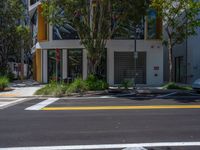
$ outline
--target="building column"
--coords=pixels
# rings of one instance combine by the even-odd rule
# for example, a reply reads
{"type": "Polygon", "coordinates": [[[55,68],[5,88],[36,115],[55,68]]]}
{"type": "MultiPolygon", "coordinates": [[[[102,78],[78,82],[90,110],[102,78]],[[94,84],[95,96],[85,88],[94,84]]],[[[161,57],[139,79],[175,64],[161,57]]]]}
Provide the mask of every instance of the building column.
{"type": "Polygon", "coordinates": [[[108,61],[107,66],[107,81],[109,84],[110,85],[114,85],[114,51],[110,49],[107,49],[107,63],[108,61]]]}
{"type": "Polygon", "coordinates": [[[87,77],[87,67],[88,63],[87,56],[87,52],[84,48],[83,50],[83,67],[82,65],[83,69],[83,79],[86,79],[87,77]]]}
{"type": "Polygon", "coordinates": [[[43,73],[42,77],[43,83],[48,83],[48,55],[47,50],[42,50],[42,66],[43,64],[42,69],[42,75],[43,73]]]}
{"type": "Polygon", "coordinates": [[[63,79],[66,79],[68,76],[68,71],[67,73],[68,69],[67,66],[68,68],[67,64],[68,66],[67,61],[68,61],[67,58],[67,50],[65,49],[63,49],[62,58],[63,61],[61,62],[63,63],[62,66],[62,73],[63,79]]]}

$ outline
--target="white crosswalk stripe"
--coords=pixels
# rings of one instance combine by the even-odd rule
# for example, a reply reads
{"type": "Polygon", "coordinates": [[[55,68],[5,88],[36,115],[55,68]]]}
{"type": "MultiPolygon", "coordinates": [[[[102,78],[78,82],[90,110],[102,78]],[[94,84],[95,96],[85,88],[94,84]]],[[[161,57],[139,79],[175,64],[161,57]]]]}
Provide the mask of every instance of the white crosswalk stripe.
{"type": "Polygon", "coordinates": [[[159,147],[183,147],[196,146],[200,146],[200,142],[162,142],[164,143],[160,142],[162,143],[142,143],[118,144],[110,144],[92,145],[82,145],[64,146],[50,146],[32,147],[16,147],[4,148],[0,148],[0,150],[92,150],[97,149],[95,150],[102,149],[113,149],[130,150],[148,150],[148,148],[159,147]],[[126,148],[128,149],[125,149],[126,148]],[[133,149],[134,148],[136,149],[133,149]]]}
{"type": "Polygon", "coordinates": [[[126,148],[121,150],[148,150],[146,148],[140,147],[131,147],[133,148],[129,147],[131,148],[126,148]]]}
{"type": "Polygon", "coordinates": [[[0,109],[4,109],[11,106],[15,105],[26,100],[26,98],[19,98],[21,99],[13,98],[0,98],[0,109]]]}
{"type": "Polygon", "coordinates": [[[40,110],[45,107],[59,100],[59,98],[48,98],[48,99],[36,104],[25,109],[26,110],[40,110]]]}

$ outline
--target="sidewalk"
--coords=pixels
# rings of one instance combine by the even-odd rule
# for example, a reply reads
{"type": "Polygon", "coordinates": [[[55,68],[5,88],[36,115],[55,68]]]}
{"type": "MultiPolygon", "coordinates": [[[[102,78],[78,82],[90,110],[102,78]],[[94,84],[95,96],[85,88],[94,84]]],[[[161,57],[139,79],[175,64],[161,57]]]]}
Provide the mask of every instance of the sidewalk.
{"type": "Polygon", "coordinates": [[[0,97],[29,97],[33,96],[35,92],[43,86],[44,85],[42,85],[37,82],[33,80],[28,80],[20,81],[19,80],[12,82],[9,86],[10,89],[12,89],[7,91],[1,92],[0,93],[0,97]]]}

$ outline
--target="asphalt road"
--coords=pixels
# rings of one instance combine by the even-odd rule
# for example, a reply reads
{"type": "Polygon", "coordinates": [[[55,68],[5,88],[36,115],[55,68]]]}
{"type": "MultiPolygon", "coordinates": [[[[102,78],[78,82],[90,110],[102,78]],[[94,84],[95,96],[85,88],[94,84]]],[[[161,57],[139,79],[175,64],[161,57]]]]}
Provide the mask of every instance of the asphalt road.
{"type": "MultiPolygon", "coordinates": [[[[129,110],[88,110],[84,111],[78,110],[72,111],[68,110],[58,111],[47,111],[43,110],[33,111],[28,111],[24,109],[43,101],[43,99],[37,99],[29,101],[1,110],[0,111],[0,148],[13,147],[42,146],[78,145],[111,144],[136,143],[147,143],[170,142],[200,142],[200,109],[145,109],[137,110],[139,109],[129,110]]],[[[77,100],[61,99],[49,105],[48,107],[67,107],[71,106],[75,107],[86,106],[131,106],[168,105],[200,105],[200,98],[186,98],[164,99],[140,99],[128,98],[96,99],[98,98],[85,100],[83,99],[77,100]]],[[[163,148],[153,148],[150,150],[195,150],[199,150],[200,147],[181,147],[177,148],[169,147],[163,148]]]]}

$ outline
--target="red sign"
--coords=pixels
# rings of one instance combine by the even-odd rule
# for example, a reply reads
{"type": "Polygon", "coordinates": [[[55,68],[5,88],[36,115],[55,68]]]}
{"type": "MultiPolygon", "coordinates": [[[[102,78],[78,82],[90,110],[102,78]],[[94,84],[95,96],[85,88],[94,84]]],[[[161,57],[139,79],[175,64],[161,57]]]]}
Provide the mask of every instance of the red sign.
{"type": "Polygon", "coordinates": [[[56,62],[59,62],[60,60],[60,50],[58,49],[56,49],[56,62]]]}

